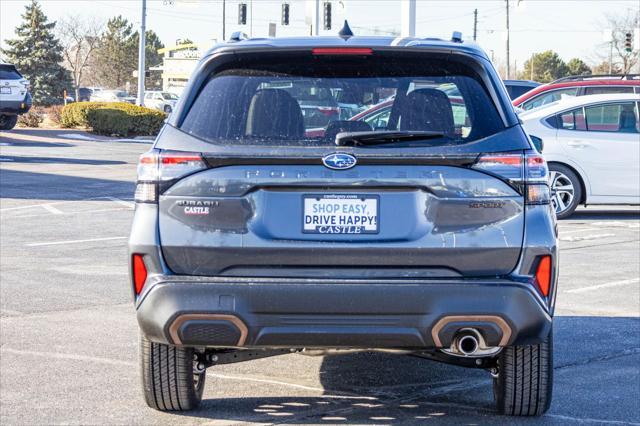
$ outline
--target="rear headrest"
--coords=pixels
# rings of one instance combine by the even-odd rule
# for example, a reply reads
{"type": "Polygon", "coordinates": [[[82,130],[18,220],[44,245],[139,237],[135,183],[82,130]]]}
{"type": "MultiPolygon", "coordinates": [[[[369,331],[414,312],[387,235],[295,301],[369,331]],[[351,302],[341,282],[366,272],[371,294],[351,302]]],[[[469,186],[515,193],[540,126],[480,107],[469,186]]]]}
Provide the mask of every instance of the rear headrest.
{"type": "Polygon", "coordinates": [[[342,121],[334,121],[330,122],[326,129],[324,139],[327,141],[333,142],[338,133],[343,132],[352,132],[373,131],[370,125],[363,121],[342,121]]]}
{"type": "Polygon", "coordinates": [[[251,101],[248,113],[245,135],[256,137],[290,139],[303,137],[304,132],[304,126],[302,112],[298,103],[287,91],[279,89],[264,89],[256,92],[251,101]]]}
{"type": "Polygon", "coordinates": [[[619,132],[637,132],[636,126],[637,122],[635,114],[632,110],[622,110],[619,121],[619,132]]]}
{"type": "Polygon", "coordinates": [[[455,132],[453,114],[451,103],[448,97],[443,91],[429,88],[415,90],[408,94],[400,109],[400,130],[433,131],[443,132],[445,135],[453,137],[455,132]]]}

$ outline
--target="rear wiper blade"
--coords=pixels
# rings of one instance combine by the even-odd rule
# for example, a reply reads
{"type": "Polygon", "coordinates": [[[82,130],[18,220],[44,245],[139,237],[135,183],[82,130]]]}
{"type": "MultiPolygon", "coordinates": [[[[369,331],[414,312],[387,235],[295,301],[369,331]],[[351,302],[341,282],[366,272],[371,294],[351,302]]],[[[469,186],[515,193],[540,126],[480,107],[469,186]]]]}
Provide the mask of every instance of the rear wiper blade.
{"type": "Polygon", "coordinates": [[[435,139],[445,137],[444,133],[431,131],[364,131],[362,132],[341,132],[336,135],[335,142],[336,146],[362,146],[388,144],[399,142],[413,141],[435,139]]]}

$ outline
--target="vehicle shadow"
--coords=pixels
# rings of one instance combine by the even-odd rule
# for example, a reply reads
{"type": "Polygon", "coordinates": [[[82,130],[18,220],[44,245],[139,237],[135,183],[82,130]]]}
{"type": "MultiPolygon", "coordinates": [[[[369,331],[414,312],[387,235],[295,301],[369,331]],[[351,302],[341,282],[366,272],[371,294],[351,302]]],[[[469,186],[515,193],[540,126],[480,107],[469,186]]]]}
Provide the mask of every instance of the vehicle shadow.
{"type": "MultiPolygon", "coordinates": [[[[376,353],[324,356],[319,373],[324,393],[320,396],[206,398],[198,411],[178,414],[182,416],[222,420],[272,423],[281,422],[300,424],[416,424],[433,423],[528,424],[532,421],[544,424],[564,424],[570,418],[578,418],[635,421],[640,420],[640,409],[635,401],[640,399],[640,389],[636,389],[640,379],[640,368],[637,360],[640,356],[640,318],[626,317],[557,317],[554,328],[555,359],[554,366],[555,381],[554,400],[549,414],[541,419],[518,419],[499,416],[494,406],[490,375],[482,370],[460,368],[411,356],[376,353]],[[611,402],[603,401],[593,405],[594,387],[604,394],[613,393],[611,402]],[[607,366],[608,361],[620,366],[618,373],[607,366]]],[[[271,371],[275,380],[286,381],[287,371],[271,371]]],[[[216,376],[208,378],[210,386],[215,386],[216,376]]],[[[262,394],[257,386],[254,393],[262,394]]],[[[309,392],[295,391],[301,395],[309,392]]]]}
{"type": "Polygon", "coordinates": [[[571,221],[582,220],[636,220],[640,219],[640,207],[636,207],[628,210],[604,210],[592,209],[576,211],[567,219],[571,221]]]}
{"type": "Polygon", "coordinates": [[[100,197],[106,197],[131,198],[134,192],[135,182],[53,174],[11,170],[0,168],[0,198],[5,199],[67,200],[72,201],[100,197]]]}
{"type": "Polygon", "coordinates": [[[1,155],[0,157],[0,161],[15,163],[47,164],[67,164],[90,165],[114,165],[127,164],[127,161],[113,160],[99,160],[75,158],[53,157],[16,156],[1,155]]]}

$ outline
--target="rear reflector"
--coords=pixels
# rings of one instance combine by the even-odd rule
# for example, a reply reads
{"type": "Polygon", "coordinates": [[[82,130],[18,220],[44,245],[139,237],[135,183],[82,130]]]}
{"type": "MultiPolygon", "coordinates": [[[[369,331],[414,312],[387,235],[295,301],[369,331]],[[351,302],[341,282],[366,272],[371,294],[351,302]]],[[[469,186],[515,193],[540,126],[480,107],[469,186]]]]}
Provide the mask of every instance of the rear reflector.
{"type": "Polygon", "coordinates": [[[551,256],[547,255],[541,258],[537,268],[536,275],[536,282],[538,286],[540,291],[545,297],[549,295],[551,279],[551,256]]]}
{"type": "Polygon", "coordinates": [[[339,47],[337,48],[312,48],[312,55],[372,55],[372,48],[345,48],[339,47]]]}
{"type": "Polygon", "coordinates": [[[132,257],[133,279],[136,296],[140,294],[143,288],[147,278],[147,270],[142,255],[138,254],[133,254],[132,257]]]}

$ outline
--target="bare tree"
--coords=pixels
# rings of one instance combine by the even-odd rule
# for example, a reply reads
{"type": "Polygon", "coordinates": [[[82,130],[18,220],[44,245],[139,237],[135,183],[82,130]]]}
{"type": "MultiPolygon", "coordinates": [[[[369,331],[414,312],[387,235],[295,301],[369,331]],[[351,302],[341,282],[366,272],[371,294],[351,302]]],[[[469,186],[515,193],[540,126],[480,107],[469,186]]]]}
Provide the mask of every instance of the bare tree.
{"type": "Polygon", "coordinates": [[[93,53],[100,41],[100,35],[104,24],[97,18],[91,18],[85,19],[78,16],[69,16],[62,19],[58,22],[58,34],[63,46],[63,54],[65,59],[66,65],[71,71],[75,93],[75,100],[79,101],[79,88],[82,83],[85,70],[89,67],[93,53]]]}
{"type": "Polygon", "coordinates": [[[634,31],[640,31],[640,13],[631,9],[627,9],[626,13],[619,15],[606,15],[605,21],[600,24],[602,28],[606,28],[606,31],[611,31],[611,42],[600,46],[595,55],[597,63],[607,62],[611,64],[612,71],[620,70],[622,74],[628,74],[639,61],[640,55],[640,46],[633,46],[632,51],[628,52],[625,48],[625,39],[627,33],[634,33],[634,31]]]}

